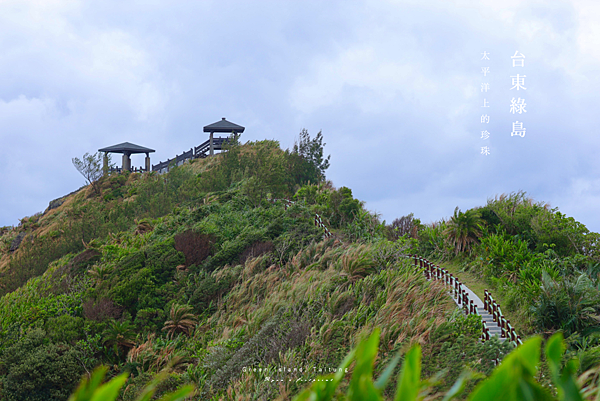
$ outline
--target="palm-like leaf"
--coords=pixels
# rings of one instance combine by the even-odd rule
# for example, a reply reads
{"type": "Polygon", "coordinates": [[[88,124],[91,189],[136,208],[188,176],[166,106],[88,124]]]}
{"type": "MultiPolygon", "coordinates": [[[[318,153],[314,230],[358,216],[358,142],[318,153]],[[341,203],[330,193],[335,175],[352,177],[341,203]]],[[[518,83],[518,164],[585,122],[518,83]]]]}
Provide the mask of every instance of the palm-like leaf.
{"type": "Polygon", "coordinates": [[[454,214],[447,224],[447,227],[444,233],[453,244],[455,249],[455,255],[462,251],[470,251],[473,243],[477,241],[477,238],[481,236],[482,232],[481,226],[482,222],[479,212],[475,210],[469,210],[465,212],[461,212],[457,206],[455,209],[454,214]]]}
{"type": "Polygon", "coordinates": [[[119,350],[131,348],[135,345],[133,338],[135,337],[134,332],[129,322],[120,322],[115,320],[111,320],[108,326],[103,333],[104,337],[104,345],[113,346],[116,354],[119,355],[119,350]]]}
{"type": "Polygon", "coordinates": [[[599,309],[597,305],[600,300],[600,294],[586,275],[582,275],[577,279],[553,281],[547,273],[543,271],[541,293],[536,305],[532,309],[533,315],[538,328],[544,330],[552,330],[563,329],[567,335],[577,332],[583,332],[598,325],[600,318],[598,314],[599,309]]]}
{"type": "Polygon", "coordinates": [[[197,323],[196,317],[191,313],[192,307],[188,305],[183,305],[173,304],[170,311],[170,320],[166,321],[162,330],[168,332],[168,334],[171,338],[177,333],[183,333],[189,336],[191,331],[197,323]]]}
{"type": "Polygon", "coordinates": [[[88,270],[89,275],[93,277],[99,282],[104,280],[111,274],[114,269],[113,267],[107,266],[103,264],[99,265],[97,264],[93,266],[88,270]]]}

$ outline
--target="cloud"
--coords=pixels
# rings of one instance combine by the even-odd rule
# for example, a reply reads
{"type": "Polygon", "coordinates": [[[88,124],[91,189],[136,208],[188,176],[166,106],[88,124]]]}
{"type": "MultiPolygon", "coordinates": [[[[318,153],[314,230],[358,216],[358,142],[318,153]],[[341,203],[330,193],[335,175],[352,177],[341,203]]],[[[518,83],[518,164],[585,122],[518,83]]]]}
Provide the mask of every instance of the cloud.
{"type": "Polygon", "coordinates": [[[600,123],[596,114],[599,58],[598,7],[593,1],[435,1],[283,2],[261,1],[152,2],[2,1],[0,19],[0,167],[11,173],[0,177],[0,225],[17,223],[18,218],[44,209],[48,201],[76,189],[84,182],[72,166],[70,158],[127,140],[156,150],[152,163],[174,156],[207,139],[201,128],[223,117],[247,127],[242,140],[276,139],[286,148],[303,127],[314,135],[322,129],[332,164],[326,175],[338,186],[346,186],[387,220],[412,212],[428,221],[449,216],[457,205],[462,209],[484,204],[489,196],[522,189],[539,199],[576,213],[591,229],[600,230],[595,184],[600,165],[595,154],[600,141],[593,128],[600,123]],[[518,116],[529,127],[525,138],[510,137],[511,124],[517,117],[509,113],[511,58],[516,49],[526,55],[527,92],[520,94],[528,103],[527,115],[518,116]],[[481,140],[481,54],[485,50],[491,53],[489,140],[481,140]],[[491,148],[490,156],[481,156],[480,149],[485,144],[491,148]]]}

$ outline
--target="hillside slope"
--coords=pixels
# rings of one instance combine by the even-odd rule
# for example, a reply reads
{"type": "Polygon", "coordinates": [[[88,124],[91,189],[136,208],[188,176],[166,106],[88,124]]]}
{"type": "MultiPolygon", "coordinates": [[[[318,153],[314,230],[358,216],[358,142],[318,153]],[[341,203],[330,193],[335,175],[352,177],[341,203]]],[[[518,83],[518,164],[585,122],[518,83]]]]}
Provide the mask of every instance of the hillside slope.
{"type": "Polygon", "coordinates": [[[0,370],[3,399],[66,399],[82,376],[101,363],[110,366],[110,376],[125,371],[132,372],[121,398],[129,401],[159,371],[166,369],[171,374],[158,391],[164,392],[190,382],[198,385],[198,399],[238,398],[251,393],[258,399],[289,399],[319,374],[336,368],[351,347],[377,327],[381,327],[381,368],[398,350],[414,342],[422,343],[428,361],[423,368],[432,374],[445,367],[449,367],[445,388],[467,362],[485,374],[491,372],[490,352],[500,358],[509,349],[493,342],[477,345],[478,325],[457,313],[441,285],[428,282],[402,256],[417,245],[406,237],[392,242],[385,239],[383,226],[354,199],[349,188],[334,189],[329,183],[309,184],[311,164],[269,140],[233,148],[224,155],[175,168],[165,175],[116,174],[102,179],[100,196],[87,187],[65,199],[61,206],[24,221],[19,228],[3,233],[1,282],[4,295],[0,301],[0,370]],[[315,211],[320,213],[334,232],[334,238],[324,239],[323,230],[314,224],[315,211]],[[298,202],[290,207],[266,199],[294,195],[298,202]],[[15,253],[6,248],[19,233],[27,233],[15,253]]]}

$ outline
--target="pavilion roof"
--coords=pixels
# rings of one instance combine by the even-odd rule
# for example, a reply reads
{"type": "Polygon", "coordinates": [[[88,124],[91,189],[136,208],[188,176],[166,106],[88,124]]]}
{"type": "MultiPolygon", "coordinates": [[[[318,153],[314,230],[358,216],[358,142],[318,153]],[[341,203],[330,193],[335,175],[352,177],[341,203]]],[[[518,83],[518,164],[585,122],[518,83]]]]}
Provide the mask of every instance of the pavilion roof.
{"type": "Polygon", "coordinates": [[[125,153],[129,154],[142,153],[151,153],[156,151],[151,149],[138,145],[127,142],[123,142],[123,143],[111,146],[105,148],[99,149],[100,152],[117,153],[125,153]]]}
{"type": "Polygon", "coordinates": [[[240,133],[244,132],[245,127],[236,124],[228,121],[223,117],[222,120],[206,126],[203,128],[204,132],[232,133],[240,133]]]}

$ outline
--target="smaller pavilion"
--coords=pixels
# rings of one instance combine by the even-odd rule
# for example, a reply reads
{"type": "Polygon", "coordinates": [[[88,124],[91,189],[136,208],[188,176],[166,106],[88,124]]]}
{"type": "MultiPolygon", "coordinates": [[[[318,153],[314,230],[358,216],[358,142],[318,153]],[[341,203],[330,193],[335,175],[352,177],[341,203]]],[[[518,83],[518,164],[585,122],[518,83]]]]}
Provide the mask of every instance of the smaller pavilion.
{"type": "Polygon", "coordinates": [[[108,153],[119,153],[123,154],[122,161],[122,170],[125,171],[126,170],[131,171],[131,160],[130,158],[131,154],[146,153],[145,164],[145,171],[150,171],[151,167],[149,153],[155,152],[155,150],[127,142],[100,149],[98,150],[105,153],[103,162],[104,162],[103,166],[105,174],[108,172],[108,153]]]}
{"type": "Polygon", "coordinates": [[[214,148],[213,137],[214,133],[232,133],[236,138],[238,134],[244,133],[245,127],[236,124],[228,121],[223,117],[222,120],[206,126],[204,127],[203,131],[210,133],[209,143],[210,149],[210,156],[214,155],[215,146],[214,148]]]}

